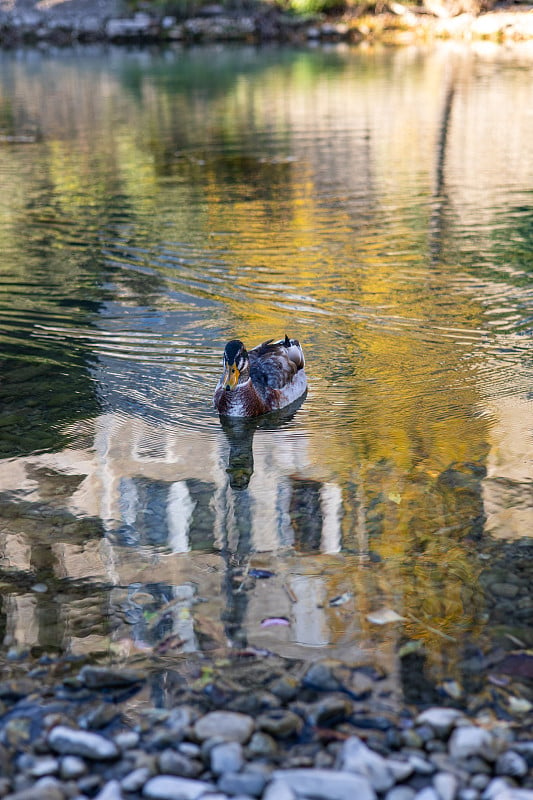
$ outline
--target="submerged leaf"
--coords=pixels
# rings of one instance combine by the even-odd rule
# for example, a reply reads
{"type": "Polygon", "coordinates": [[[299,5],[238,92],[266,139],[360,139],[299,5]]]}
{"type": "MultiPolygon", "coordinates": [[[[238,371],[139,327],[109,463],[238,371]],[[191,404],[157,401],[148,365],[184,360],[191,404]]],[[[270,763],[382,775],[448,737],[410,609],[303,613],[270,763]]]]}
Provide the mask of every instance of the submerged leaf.
{"type": "Polygon", "coordinates": [[[266,618],[261,621],[261,627],[268,627],[278,625],[289,626],[289,619],[282,617],[274,617],[272,618],[266,618]]]}
{"type": "Polygon", "coordinates": [[[382,625],[402,621],[406,619],[392,609],[388,608],[383,608],[367,615],[367,620],[373,624],[382,625]]]}

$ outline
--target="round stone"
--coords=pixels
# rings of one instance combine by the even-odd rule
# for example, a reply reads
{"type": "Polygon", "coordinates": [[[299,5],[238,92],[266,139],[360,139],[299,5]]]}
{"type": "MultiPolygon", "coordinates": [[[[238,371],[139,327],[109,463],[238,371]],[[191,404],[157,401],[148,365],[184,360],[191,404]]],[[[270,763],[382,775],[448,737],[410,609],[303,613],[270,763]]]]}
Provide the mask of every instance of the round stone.
{"type": "Polygon", "coordinates": [[[117,758],[120,752],[115,743],[101,735],[91,732],[79,730],[62,725],[58,725],[51,730],[48,736],[48,744],[54,752],[67,755],[76,755],[93,760],[111,760],[117,758]]]}
{"type": "Polygon", "coordinates": [[[300,732],[303,726],[303,720],[296,714],[290,710],[278,709],[273,709],[259,716],[257,720],[257,724],[259,728],[277,738],[286,738],[300,732]]]}
{"type": "Polygon", "coordinates": [[[525,759],[519,754],[511,750],[508,750],[500,755],[496,761],[495,770],[497,775],[513,777],[524,777],[528,771],[528,765],[525,759]]]}
{"type": "Polygon", "coordinates": [[[222,775],[226,773],[236,773],[240,771],[244,763],[244,759],[241,744],[237,742],[224,742],[213,747],[210,752],[210,762],[212,772],[216,775],[222,775]]]}
{"type": "Polygon", "coordinates": [[[235,741],[241,743],[248,741],[254,729],[254,720],[247,715],[237,712],[215,711],[207,714],[196,722],[194,726],[194,731],[197,737],[200,741],[204,741],[210,738],[218,737],[231,741],[235,741]]]}

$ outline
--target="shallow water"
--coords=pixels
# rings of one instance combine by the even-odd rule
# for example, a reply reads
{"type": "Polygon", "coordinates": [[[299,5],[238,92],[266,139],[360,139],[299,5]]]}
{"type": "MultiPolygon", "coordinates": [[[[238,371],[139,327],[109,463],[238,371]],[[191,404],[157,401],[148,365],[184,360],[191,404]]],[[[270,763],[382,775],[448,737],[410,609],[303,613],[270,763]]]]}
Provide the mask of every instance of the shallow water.
{"type": "Polygon", "coordinates": [[[24,51],[0,55],[1,284],[0,482],[4,649],[17,651],[127,654],[250,646],[308,659],[331,654],[349,659],[378,648],[394,661],[402,643],[422,650],[428,675],[440,680],[455,677],[469,647],[503,641],[532,645],[531,584],[523,557],[533,524],[531,354],[533,221],[532,56],[525,50],[447,45],[433,49],[247,49],[24,51]],[[304,402],[284,415],[247,425],[223,425],[211,405],[225,341],[238,336],[250,346],[287,333],[303,342],[310,390],[304,402]],[[371,614],[386,608],[403,618],[386,624],[371,614]]]}

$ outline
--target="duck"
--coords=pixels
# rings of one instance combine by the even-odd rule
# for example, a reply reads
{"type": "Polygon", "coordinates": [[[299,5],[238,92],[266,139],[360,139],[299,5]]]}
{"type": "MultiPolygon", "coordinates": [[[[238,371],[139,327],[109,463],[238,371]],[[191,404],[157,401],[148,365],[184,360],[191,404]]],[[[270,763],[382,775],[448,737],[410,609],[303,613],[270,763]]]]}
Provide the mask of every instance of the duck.
{"type": "Polygon", "coordinates": [[[304,368],[305,360],[302,348],[298,340],[292,339],[285,335],[284,339],[277,341],[270,339],[247,352],[242,340],[234,339],[228,342],[224,348],[223,361],[224,371],[217,384],[214,395],[214,406],[222,416],[235,417],[255,417],[284,408],[303,396],[307,389],[307,379],[304,368]]]}

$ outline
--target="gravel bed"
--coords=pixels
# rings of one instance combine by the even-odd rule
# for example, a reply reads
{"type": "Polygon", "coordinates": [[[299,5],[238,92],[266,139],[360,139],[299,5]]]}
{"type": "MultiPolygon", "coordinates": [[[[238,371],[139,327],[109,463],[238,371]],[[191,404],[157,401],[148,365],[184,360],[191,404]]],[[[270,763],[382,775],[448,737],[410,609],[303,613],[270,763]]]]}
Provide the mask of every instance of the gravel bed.
{"type": "Polygon", "coordinates": [[[530,712],[505,719],[487,704],[474,719],[451,704],[420,709],[405,707],[393,700],[385,673],[367,664],[352,665],[331,661],[302,664],[267,655],[247,653],[239,658],[210,662],[200,657],[177,659],[177,663],[136,667],[83,665],[68,659],[42,659],[32,666],[5,662],[0,687],[0,797],[12,800],[64,800],[71,799],[124,800],[147,797],[156,800],[215,800],[260,798],[273,800],[533,800],[533,737],[530,712]]]}

